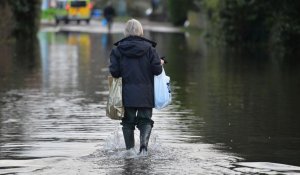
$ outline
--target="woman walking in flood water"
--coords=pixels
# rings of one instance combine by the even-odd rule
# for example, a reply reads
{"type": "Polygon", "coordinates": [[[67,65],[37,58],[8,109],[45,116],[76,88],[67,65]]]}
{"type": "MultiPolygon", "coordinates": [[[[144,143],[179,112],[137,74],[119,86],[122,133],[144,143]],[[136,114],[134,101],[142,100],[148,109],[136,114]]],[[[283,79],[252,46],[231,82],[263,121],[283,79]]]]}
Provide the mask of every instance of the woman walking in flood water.
{"type": "Polygon", "coordinates": [[[143,29],[141,23],[134,19],[127,21],[124,32],[125,38],[119,41],[114,44],[116,47],[112,49],[110,57],[110,64],[109,68],[111,75],[116,78],[122,77],[122,91],[123,103],[125,111],[124,116],[121,123],[126,147],[127,150],[134,148],[135,143],[134,138],[134,132],[136,125],[140,132],[140,154],[147,154],[148,143],[154,122],[151,118],[152,116],[152,110],[154,107],[154,75],[159,75],[162,71],[162,65],[164,61],[160,59],[155,49],[156,43],[143,37],[143,29]]]}

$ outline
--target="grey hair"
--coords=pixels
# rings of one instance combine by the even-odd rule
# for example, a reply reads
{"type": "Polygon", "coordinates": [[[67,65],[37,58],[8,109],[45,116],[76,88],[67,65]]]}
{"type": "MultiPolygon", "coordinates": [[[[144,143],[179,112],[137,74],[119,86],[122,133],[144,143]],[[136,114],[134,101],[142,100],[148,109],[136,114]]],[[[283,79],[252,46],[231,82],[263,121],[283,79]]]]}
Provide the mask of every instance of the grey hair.
{"type": "Polygon", "coordinates": [[[124,32],[125,37],[132,36],[143,36],[143,29],[141,23],[137,20],[135,19],[131,19],[127,21],[124,32]]]}

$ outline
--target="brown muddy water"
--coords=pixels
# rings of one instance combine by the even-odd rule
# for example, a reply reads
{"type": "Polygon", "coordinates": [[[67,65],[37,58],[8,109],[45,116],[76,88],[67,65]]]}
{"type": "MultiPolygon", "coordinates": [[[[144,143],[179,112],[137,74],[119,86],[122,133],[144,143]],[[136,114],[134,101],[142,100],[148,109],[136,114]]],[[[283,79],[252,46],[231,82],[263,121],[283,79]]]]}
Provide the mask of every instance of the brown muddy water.
{"type": "Polygon", "coordinates": [[[186,34],[146,33],[146,36],[158,42],[158,53],[167,57],[169,62],[165,67],[166,73],[172,78],[173,104],[161,111],[154,110],[155,127],[151,136],[149,155],[143,158],[125,151],[119,121],[112,121],[104,115],[108,91],[106,78],[108,74],[109,55],[112,43],[122,38],[122,34],[110,34],[67,33],[46,31],[41,31],[36,42],[19,42],[13,45],[0,45],[0,174],[129,174],[300,174],[300,126],[299,109],[300,89],[300,65],[296,58],[283,59],[272,52],[262,49],[242,49],[236,50],[215,48],[206,43],[202,37],[186,34]]]}

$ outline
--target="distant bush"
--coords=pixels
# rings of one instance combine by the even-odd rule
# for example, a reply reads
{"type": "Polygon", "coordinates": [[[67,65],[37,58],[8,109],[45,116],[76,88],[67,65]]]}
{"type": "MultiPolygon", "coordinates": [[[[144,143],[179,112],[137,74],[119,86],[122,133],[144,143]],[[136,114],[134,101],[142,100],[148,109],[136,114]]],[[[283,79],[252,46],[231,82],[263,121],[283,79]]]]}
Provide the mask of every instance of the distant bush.
{"type": "Polygon", "coordinates": [[[56,15],[60,16],[65,15],[67,14],[66,10],[62,9],[51,8],[44,10],[43,9],[41,17],[42,19],[46,19],[50,20],[55,18],[56,15]]]}
{"type": "Polygon", "coordinates": [[[168,0],[168,6],[170,19],[173,25],[174,24],[176,26],[182,26],[185,22],[187,19],[188,10],[190,9],[190,6],[192,2],[188,0],[168,0]]]}
{"type": "Polygon", "coordinates": [[[265,8],[264,4],[259,0],[223,0],[220,5],[220,23],[222,27],[222,32],[223,30],[225,40],[231,44],[238,43],[250,43],[257,42],[266,41],[269,36],[270,28],[268,21],[268,12],[265,8]]]}
{"type": "Polygon", "coordinates": [[[300,13],[300,1],[288,1],[274,0],[270,2],[268,3],[270,4],[265,4],[272,7],[272,16],[270,20],[272,24],[272,28],[273,40],[276,42],[288,47],[289,49],[296,50],[298,51],[300,46],[300,17],[299,19],[300,13]]]}
{"type": "Polygon", "coordinates": [[[208,31],[209,34],[220,38],[228,44],[242,44],[265,43],[278,43],[288,48],[299,47],[300,43],[300,1],[264,0],[194,0],[201,2],[201,10],[207,14],[210,25],[208,31]]]}

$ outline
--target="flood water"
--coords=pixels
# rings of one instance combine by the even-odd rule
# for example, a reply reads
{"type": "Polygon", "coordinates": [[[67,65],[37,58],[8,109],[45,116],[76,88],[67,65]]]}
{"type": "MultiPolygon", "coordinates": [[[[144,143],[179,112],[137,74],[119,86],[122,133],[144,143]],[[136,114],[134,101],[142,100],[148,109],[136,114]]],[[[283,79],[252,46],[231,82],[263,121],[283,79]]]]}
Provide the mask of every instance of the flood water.
{"type": "MultiPolygon", "coordinates": [[[[216,48],[206,43],[204,37],[186,34],[146,33],[146,36],[158,42],[157,49],[160,55],[166,56],[169,62],[165,67],[166,73],[172,78],[173,104],[161,111],[154,110],[153,118],[155,122],[150,142],[148,157],[130,156],[125,152],[120,122],[111,120],[104,115],[108,91],[107,82],[109,55],[112,43],[122,38],[122,34],[112,34],[66,33],[46,31],[41,31],[36,42],[21,42],[9,45],[0,45],[0,174],[161,174],[300,174],[300,106],[300,65],[296,58],[282,58],[271,50],[256,48],[246,49],[216,48]]],[[[135,130],[136,140],[138,149],[138,130],[135,130]]]]}

